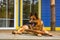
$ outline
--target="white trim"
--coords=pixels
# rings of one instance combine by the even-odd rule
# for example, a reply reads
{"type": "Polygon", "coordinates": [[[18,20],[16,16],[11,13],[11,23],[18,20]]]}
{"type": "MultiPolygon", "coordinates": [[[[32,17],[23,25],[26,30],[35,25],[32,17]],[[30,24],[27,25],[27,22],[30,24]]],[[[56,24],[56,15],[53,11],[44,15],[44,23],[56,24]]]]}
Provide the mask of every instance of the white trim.
{"type": "Polygon", "coordinates": [[[14,27],[0,27],[0,31],[2,29],[16,29],[16,0],[14,0],[14,27]]]}
{"type": "Polygon", "coordinates": [[[16,29],[16,0],[14,2],[14,14],[15,12],[14,17],[14,29],[16,29]]]}
{"type": "Polygon", "coordinates": [[[0,18],[0,20],[15,20],[13,19],[12,19],[0,18]]]}
{"type": "Polygon", "coordinates": [[[11,27],[7,28],[5,27],[3,28],[4,27],[0,28],[0,30],[11,29],[9,30],[13,29],[13,30],[17,28],[9,28],[11,27]]]}
{"type": "MultiPolygon", "coordinates": [[[[8,13],[8,0],[6,0],[6,20],[8,16],[7,17],[8,13]]],[[[7,20],[6,22],[6,27],[7,25],[7,20]]]]}

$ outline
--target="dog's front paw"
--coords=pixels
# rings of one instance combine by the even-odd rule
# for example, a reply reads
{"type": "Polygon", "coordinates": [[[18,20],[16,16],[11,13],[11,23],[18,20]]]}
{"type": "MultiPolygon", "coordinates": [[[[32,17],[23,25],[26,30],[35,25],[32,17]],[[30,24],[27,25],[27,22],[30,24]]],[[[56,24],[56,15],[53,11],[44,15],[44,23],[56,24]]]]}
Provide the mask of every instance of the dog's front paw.
{"type": "Polygon", "coordinates": [[[54,36],[52,34],[48,34],[50,36],[54,36]]]}
{"type": "Polygon", "coordinates": [[[12,34],[15,34],[14,30],[13,32],[12,30],[12,34]]]}
{"type": "Polygon", "coordinates": [[[37,36],[41,37],[42,35],[41,34],[37,34],[37,36]]]}

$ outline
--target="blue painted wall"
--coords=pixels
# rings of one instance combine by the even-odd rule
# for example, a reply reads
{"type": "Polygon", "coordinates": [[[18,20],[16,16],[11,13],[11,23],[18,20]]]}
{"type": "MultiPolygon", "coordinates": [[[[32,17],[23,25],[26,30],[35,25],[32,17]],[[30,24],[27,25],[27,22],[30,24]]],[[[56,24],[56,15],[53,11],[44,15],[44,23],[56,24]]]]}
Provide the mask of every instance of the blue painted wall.
{"type": "MultiPolygon", "coordinates": [[[[42,19],[44,23],[45,26],[50,26],[51,19],[49,18],[51,18],[50,5],[50,0],[42,0],[42,19]]],[[[55,4],[56,8],[56,26],[58,26],[59,28],[60,24],[60,0],[56,0],[56,6],[55,4]]]]}
{"type": "Polygon", "coordinates": [[[60,0],[56,0],[56,26],[60,26],[60,0]]]}
{"type": "Polygon", "coordinates": [[[42,19],[44,23],[45,26],[50,26],[50,15],[51,17],[50,10],[50,0],[42,0],[42,19]]]}

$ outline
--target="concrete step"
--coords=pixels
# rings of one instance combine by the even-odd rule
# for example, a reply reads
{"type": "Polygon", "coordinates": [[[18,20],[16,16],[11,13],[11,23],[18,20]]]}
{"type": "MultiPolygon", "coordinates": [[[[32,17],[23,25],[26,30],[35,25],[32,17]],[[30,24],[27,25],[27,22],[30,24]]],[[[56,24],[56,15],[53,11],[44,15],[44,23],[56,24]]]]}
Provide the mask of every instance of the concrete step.
{"type": "Polygon", "coordinates": [[[60,40],[60,31],[51,31],[51,34],[52,32],[54,36],[52,37],[48,36],[44,36],[40,37],[35,35],[29,34],[20,34],[22,35],[18,34],[14,34],[16,35],[12,34],[12,31],[14,30],[0,30],[0,40],[60,40]]]}
{"type": "Polygon", "coordinates": [[[14,34],[16,35],[9,33],[0,33],[0,40],[60,40],[60,36],[55,36],[55,35],[52,37],[48,36],[44,36],[40,37],[35,35],[27,34],[20,34],[22,35],[18,34],[14,34]]]}

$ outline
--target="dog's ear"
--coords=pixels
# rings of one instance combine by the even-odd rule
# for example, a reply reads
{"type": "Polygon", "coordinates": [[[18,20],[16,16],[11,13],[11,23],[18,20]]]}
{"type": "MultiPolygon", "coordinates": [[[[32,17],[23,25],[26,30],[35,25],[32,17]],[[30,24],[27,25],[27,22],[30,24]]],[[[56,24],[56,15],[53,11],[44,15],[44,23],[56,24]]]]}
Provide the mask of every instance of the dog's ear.
{"type": "Polygon", "coordinates": [[[38,14],[35,12],[34,14],[37,19],[38,19],[38,14]]]}
{"type": "Polygon", "coordinates": [[[34,13],[30,13],[30,18],[33,14],[34,13]]]}

